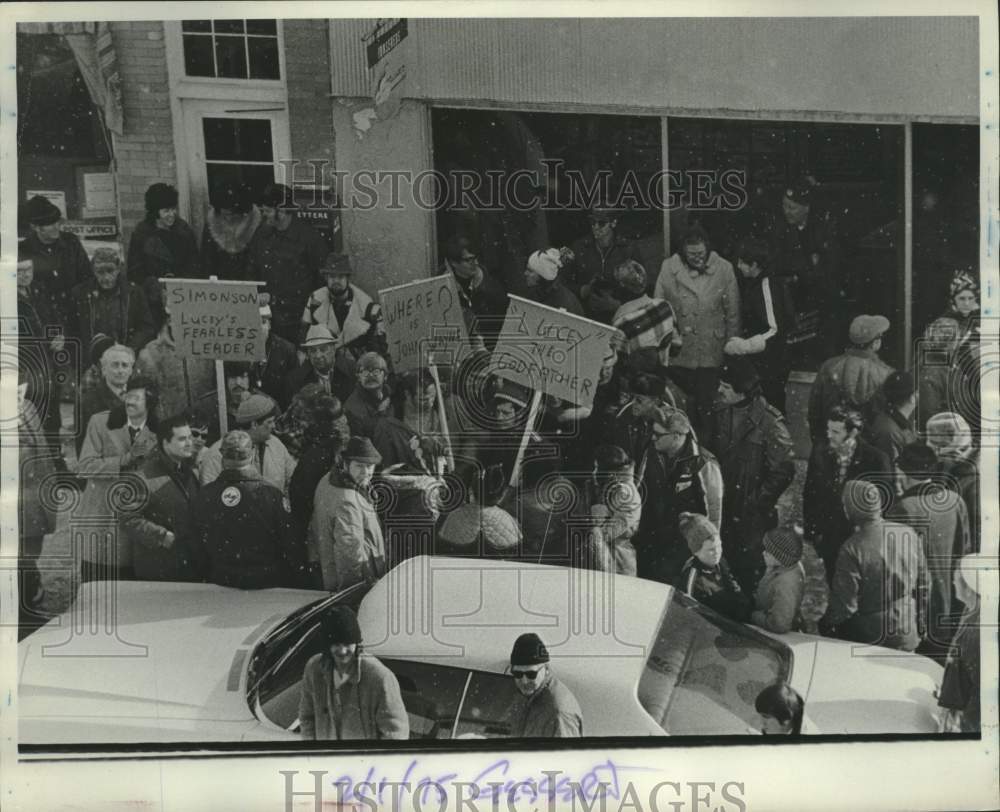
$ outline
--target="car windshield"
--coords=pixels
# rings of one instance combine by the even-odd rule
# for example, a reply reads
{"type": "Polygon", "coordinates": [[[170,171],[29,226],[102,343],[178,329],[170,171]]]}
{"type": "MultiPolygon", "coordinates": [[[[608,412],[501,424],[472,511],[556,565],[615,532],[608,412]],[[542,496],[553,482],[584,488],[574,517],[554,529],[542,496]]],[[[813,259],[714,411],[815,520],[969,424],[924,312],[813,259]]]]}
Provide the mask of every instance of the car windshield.
{"type": "Polygon", "coordinates": [[[757,694],[769,683],[789,678],[792,666],[792,652],[788,646],[748,627],[726,619],[678,591],[667,605],[638,687],[638,697],[641,704],[666,733],[673,735],[738,735],[758,732],[759,719],[754,706],[757,694]]]}

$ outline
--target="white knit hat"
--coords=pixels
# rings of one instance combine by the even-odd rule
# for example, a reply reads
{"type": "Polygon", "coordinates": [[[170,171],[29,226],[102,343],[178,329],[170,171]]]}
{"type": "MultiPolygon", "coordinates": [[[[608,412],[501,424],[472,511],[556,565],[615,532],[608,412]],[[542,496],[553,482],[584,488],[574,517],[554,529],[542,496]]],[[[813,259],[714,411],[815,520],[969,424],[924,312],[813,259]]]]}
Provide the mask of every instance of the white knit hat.
{"type": "Polygon", "coordinates": [[[529,257],[527,264],[528,269],[534,272],[543,279],[550,281],[555,280],[561,267],[561,258],[559,250],[555,248],[550,248],[544,251],[535,251],[529,257]]]}

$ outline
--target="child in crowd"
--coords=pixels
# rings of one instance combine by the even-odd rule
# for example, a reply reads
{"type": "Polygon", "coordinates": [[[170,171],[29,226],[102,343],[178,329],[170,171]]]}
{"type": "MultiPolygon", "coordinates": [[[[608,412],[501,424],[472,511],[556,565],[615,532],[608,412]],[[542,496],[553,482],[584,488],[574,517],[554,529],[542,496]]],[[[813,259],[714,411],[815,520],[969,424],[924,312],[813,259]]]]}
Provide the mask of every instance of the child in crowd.
{"type": "Polygon", "coordinates": [[[755,708],[762,719],[760,727],[762,735],[801,735],[804,706],[803,698],[787,683],[778,681],[764,688],[758,695],[755,701],[755,708]]]}
{"type": "Polygon", "coordinates": [[[798,627],[799,611],[805,590],[805,572],[801,562],[803,547],[801,528],[775,528],[766,532],[763,541],[766,570],[757,587],[755,595],[755,609],[751,616],[751,622],[771,632],[786,633],[798,627]]]}
{"type": "Polygon", "coordinates": [[[679,517],[680,531],[692,555],[683,566],[678,584],[685,593],[723,615],[740,622],[748,620],[752,605],[750,599],[741,589],[722,556],[722,542],[718,529],[707,517],[692,513],[681,513],[679,517]]]}

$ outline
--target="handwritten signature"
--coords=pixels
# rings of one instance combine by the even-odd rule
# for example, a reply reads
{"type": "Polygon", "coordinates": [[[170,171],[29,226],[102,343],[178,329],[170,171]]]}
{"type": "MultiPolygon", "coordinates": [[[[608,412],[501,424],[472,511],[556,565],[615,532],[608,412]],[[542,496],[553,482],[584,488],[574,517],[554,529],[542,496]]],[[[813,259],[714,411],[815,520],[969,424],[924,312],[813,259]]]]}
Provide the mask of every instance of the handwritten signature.
{"type": "Polygon", "coordinates": [[[616,764],[610,759],[591,765],[589,769],[575,776],[558,770],[545,770],[518,776],[513,776],[509,759],[498,760],[467,778],[454,771],[433,775],[421,769],[418,759],[413,759],[398,780],[383,774],[373,767],[359,780],[348,774],[342,775],[332,782],[338,792],[338,803],[375,799],[380,804],[391,798],[393,809],[406,792],[420,797],[418,803],[439,798],[448,798],[448,787],[462,787],[462,794],[467,797],[490,800],[506,797],[509,802],[545,798],[569,801],[575,799],[591,801],[601,797],[619,800],[622,796],[621,776],[626,773],[651,771],[651,768],[616,764]]]}

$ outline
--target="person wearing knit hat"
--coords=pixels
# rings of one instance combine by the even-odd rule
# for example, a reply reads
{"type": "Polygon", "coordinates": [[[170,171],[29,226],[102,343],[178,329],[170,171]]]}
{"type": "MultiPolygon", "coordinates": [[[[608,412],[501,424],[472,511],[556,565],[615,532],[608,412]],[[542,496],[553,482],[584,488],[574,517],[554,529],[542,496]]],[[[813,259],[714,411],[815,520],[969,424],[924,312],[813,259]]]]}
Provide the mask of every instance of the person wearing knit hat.
{"type": "Polygon", "coordinates": [[[552,671],[548,649],[537,634],[530,632],[519,635],[513,644],[510,657],[510,670],[518,695],[503,719],[510,727],[510,736],[514,738],[558,738],[579,737],[583,735],[582,713],[578,702],[569,689],[559,681],[552,671]]]}
{"type": "Polygon", "coordinates": [[[723,554],[723,543],[716,526],[704,515],[682,512],[679,517],[680,532],[691,554],[681,571],[676,583],[677,588],[723,615],[739,622],[745,622],[750,615],[751,602],[731,572],[723,554]]]}
{"type": "Polygon", "coordinates": [[[199,254],[196,236],[189,224],[178,215],[178,194],[176,188],[164,183],[153,183],[145,193],[145,217],[134,229],[127,252],[127,279],[141,288],[156,319],[163,319],[163,306],[160,279],[172,277],[181,278],[201,278],[199,254]]]}
{"type": "Polygon", "coordinates": [[[957,562],[953,573],[955,596],[964,607],[958,627],[948,653],[937,702],[942,710],[939,720],[939,733],[979,733],[981,722],[980,694],[981,690],[981,593],[989,579],[996,580],[996,558],[977,553],[964,556],[957,562]]]}
{"type": "Polygon", "coordinates": [[[541,304],[579,316],[584,316],[584,310],[577,297],[558,278],[563,265],[563,253],[558,248],[549,248],[543,251],[535,251],[529,256],[524,274],[524,278],[529,298],[541,304]]]}
{"type": "Polygon", "coordinates": [[[291,540],[289,513],[281,491],[262,478],[255,463],[255,447],[250,433],[237,429],[227,433],[213,448],[221,462],[218,477],[200,489],[192,508],[192,524],[199,529],[199,542],[195,547],[196,568],[203,579],[219,585],[239,589],[293,588],[306,586],[303,572],[305,567],[301,547],[291,540]]]}
{"type": "Polygon", "coordinates": [[[763,538],[763,556],[766,568],[755,591],[754,598],[755,607],[750,622],[768,631],[784,634],[798,627],[800,620],[800,609],[805,589],[805,571],[801,561],[803,550],[803,534],[800,527],[779,527],[767,531],[763,538]]]}
{"type": "Polygon", "coordinates": [[[368,437],[353,436],[349,440],[328,475],[321,479],[314,492],[313,509],[308,538],[309,560],[318,563],[324,590],[337,591],[362,583],[372,584],[386,573],[386,549],[383,533],[374,507],[370,485],[375,468],[383,459],[368,437]]]}
{"type": "Polygon", "coordinates": [[[713,414],[711,435],[703,439],[716,453],[721,465],[723,484],[722,534],[727,562],[747,594],[753,594],[765,568],[762,552],[762,534],[778,524],[777,503],[794,478],[794,450],[791,436],[783,416],[763,395],[755,363],[748,356],[730,356],[720,372],[719,395],[713,414]]]}
{"type": "MultiPolygon", "coordinates": [[[[248,434],[253,445],[252,465],[265,481],[277,488],[283,495],[287,497],[296,462],[283,443],[273,432],[276,418],[279,412],[277,405],[273,399],[261,393],[253,393],[244,399],[238,408],[235,417],[235,426],[248,434]]],[[[216,443],[206,451],[201,461],[200,476],[203,486],[213,482],[222,470],[221,444],[216,443]]]]}
{"type": "Polygon", "coordinates": [[[915,650],[927,633],[927,593],[929,582],[926,560],[920,535],[909,525],[883,519],[883,496],[890,489],[883,482],[881,488],[871,481],[851,480],[844,485],[842,500],[845,512],[854,527],[854,532],[844,543],[837,556],[827,611],[820,623],[820,633],[858,642],[911,651],[915,650]]]}
{"type": "Polygon", "coordinates": [[[349,606],[339,605],[331,608],[321,621],[320,634],[325,649],[307,660],[300,689],[299,713],[300,733],[304,740],[404,740],[409,738],[409,718],[401,693],[399,683],[394,673],[376,658],[363,653],[361,629],[354,611],[349,606]]]}
{"type": "Polygon", "coordinates": [[[951,571],[958,557],[973,551],[973,540],[967,507],[960,495],[948,487],[950,477],[941,477],[936,452],[922,441],[916,440],[901,449],[895,464],[898,474],[899,492],[885,518],[920,529],[921,541],[929,563],[933,562],[930,574],[929,636],[925,650],[930,656],[933,650],[943,659],[960,613],[953,601],[951,571]]]}
{"type": "Polygon", "coordinates": [[[957,270],[954,275],[949,285],[949,298],[953,309],[964,317],[979,309],[980,290],[978,284],[971,273],[965,270],[957,270]]]}

